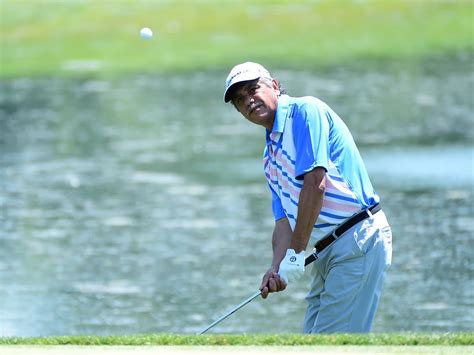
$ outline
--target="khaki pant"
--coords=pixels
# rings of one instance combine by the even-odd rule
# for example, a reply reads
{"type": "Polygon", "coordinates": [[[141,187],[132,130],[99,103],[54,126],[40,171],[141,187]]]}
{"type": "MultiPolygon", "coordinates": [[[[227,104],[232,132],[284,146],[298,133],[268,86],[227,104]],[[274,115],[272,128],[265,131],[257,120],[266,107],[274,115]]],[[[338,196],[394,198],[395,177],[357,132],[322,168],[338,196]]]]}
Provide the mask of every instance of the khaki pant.
{"type": "Polygon", "coordinates": [[[383,211],[379,211],[375,215],[360,222],[338,238],[335,242],[320,253],[310,269],[311,277],[311,289],[306,298],[308,305],[304,323],[304,333],[330,333],[334,332],[355,333],[369,332],[371,328],[379,302],[386,271],[390,265],[392,255],[391,230],[383,211]]]}

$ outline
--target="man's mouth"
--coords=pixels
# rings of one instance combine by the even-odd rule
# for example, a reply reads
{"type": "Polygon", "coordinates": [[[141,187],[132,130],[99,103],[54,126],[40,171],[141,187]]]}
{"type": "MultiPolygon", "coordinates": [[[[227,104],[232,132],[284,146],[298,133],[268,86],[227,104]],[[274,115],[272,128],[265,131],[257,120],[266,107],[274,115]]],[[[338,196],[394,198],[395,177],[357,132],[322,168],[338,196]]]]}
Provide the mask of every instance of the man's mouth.
{"type": "Polygon", "coordinates": [[[259,103],[257,104],[256,104],[249,109],[249,115],[251,115],[255,110],[259,109],[262,105],[259,103]]]}

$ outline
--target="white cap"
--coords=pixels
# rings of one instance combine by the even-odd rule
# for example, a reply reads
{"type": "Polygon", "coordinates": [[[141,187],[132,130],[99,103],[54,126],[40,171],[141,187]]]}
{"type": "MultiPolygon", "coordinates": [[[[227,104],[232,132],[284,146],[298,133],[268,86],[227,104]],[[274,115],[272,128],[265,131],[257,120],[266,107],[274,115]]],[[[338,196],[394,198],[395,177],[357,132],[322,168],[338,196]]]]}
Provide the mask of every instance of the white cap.
{"type": "Polygon", "coordinates": [[[228,97],[229,89],[236,83],[254,80],[263,77],[270,79],[273,79],[267,69],[266,69],[261,65],[257,63],[251,62],[244,62],[246,63],[239,64],[233,67],[228,76],[226,80],[226,86],[224,94],[224,100],[226,103],[230,101],[230,97],[228,97]]]}

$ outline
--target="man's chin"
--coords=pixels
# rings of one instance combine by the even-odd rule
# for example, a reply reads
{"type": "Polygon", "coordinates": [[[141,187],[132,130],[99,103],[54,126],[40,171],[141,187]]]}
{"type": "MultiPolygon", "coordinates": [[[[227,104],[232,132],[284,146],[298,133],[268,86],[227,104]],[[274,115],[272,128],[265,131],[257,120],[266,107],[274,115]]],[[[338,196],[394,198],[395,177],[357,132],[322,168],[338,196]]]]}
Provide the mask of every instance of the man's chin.
{"type": "Polygon", "coordinates": [[[266,111],[260,110],[254,110],[250,115],[251,118],[255,120],[260,121],[264,120],[267,118],[268,114],[266,111]]]}

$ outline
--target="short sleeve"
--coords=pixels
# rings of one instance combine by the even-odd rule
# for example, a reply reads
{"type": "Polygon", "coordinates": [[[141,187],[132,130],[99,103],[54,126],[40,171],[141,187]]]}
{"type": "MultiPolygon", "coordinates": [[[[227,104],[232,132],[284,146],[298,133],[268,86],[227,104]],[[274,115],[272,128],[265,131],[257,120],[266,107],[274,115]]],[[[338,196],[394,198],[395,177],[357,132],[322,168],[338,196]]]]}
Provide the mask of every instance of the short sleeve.
{"type": "Polygon", "coordinates": [[[295,175],[297,180],[303,180],[304,174],[311,171],[317,167],[321,167],[328,171],[329,155],[329,133],[330,127],[328,117],[321,110],[316,103],[306,103],[299,107],[297,114],[293,117],[293,135],[296,152],[295,175]]]}

